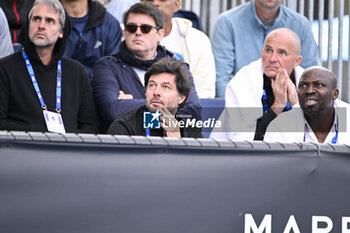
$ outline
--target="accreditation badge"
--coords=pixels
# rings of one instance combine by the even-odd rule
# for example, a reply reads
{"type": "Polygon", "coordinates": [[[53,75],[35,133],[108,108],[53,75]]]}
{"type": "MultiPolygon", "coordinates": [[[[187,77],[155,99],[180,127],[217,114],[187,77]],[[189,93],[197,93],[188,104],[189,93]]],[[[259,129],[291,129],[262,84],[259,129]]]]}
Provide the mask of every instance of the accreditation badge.
{"type": "Polygon", "coordinates": [[[65,130],[62,117],[61,114],[58,113],[45,110],[43,112],[45,121],[47,126],[48,131],[51,132],[55,133],[64,134],[66,133],[65,130]]]}

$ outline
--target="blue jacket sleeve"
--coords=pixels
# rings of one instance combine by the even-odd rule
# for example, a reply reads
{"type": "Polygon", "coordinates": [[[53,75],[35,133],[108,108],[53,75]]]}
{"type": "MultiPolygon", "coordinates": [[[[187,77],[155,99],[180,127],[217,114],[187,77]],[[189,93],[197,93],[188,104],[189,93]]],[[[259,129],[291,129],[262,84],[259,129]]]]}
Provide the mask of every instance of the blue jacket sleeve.
{"type": "Polygon", "coordinates": [[[121,29],[119,21],[113,17],[110,13],[106,12],[106,21],[107,29],[105,33],[106,33],[107,38],[106,42],[107,46],[104,54],[102,55],[105,56],[110,55],[115,53],[119,50],[119,46],[121,41],[122,35],[122,29],[121,29]]]}
{"type": "MultiPolygon", "coordinates": [[[[129,69],[123,68],[119,62],[115,62],[115,58],[109,56],[99,60],[94,67],[94,76],[92,84],[95,97],[101,116],[104,119],[109,123],[124,114],[145,104],[145,91],[142,85],[136,85],[133,75],[129,69]],[[118,100],[119,90],[123,90],[127,94],[133,95],[134,99],[128,99],[118,100]],[[126,85],[129,90],[125,91],[126,85]]],[[[187,99],[186,105],[182,108],[178,110],[178,113],[192,118],[201,119],[201,109],[198,96],[194,86],[193,78],[191,77],[190,79],[192,87],[191,91],[187,99]]]]}
{"type": "Polygon", "coordinates": [[[93,88],[93,92],[95,96],[96,102],[100,112],[101,117],[109,123],[110,123],[118,117],[124,114],[145,104],[145,99],[138,99],[118,100],[118,97],[120,89],[119,77],[120,73],[115,72],[115,67],[111,67],[116,64],[110,62],[110,57],[105,57],[100,60],[95,64],[94,69],[94,77],[92,83],[93,88]]]}
{"type": "Polygon", "coordinates": [[[216,97],[223,98],[225,97],[226,86],[233,76],[235,68],[235,48],[233,42],[232,33],[233,35],[232,29],[229,28],[229,24],[226,21],[224,17],[220,16],[217,21],[212,36],[212,47],[215,60],[216,70],[216,97]]]}

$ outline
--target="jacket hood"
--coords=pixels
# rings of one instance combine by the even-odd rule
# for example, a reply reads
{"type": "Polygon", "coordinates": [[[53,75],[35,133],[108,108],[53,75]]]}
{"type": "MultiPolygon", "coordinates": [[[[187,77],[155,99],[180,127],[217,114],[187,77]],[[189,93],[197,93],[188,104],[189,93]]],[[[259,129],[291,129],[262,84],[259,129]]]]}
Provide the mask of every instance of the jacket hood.
{"type": "MultiPolygon", "coordinates": [[[[18,37],[18,41],[24,46],[24,49],[31,61],[31,62],[35,62],[40,64],[40,65],[44,66],[35,49],[35,45],[30,41],[29,36],[29,22],[28,17],[29,13],[28,12],[24,26],[22,28],[20,33],[18,37]]],[[[50,66],[56,66],[58,61],[61,59],[65,51],[66,46],[71,30],[71,23],[69,18],[66,12],[65,11],[66,17],[64,30],[63,37],[58,39],[55,44],[53,52],[53,58],[49,64],[47,65],[50,66]]]]}
{"type": "Polygon", "coordinates": [[[97,26],[103,23],[104,22],[107,11],[105,7],[100,3],[96,1],[88,0],[89,10],[89,15],[88,20],[85,26],[84,31],[97,26]]]}

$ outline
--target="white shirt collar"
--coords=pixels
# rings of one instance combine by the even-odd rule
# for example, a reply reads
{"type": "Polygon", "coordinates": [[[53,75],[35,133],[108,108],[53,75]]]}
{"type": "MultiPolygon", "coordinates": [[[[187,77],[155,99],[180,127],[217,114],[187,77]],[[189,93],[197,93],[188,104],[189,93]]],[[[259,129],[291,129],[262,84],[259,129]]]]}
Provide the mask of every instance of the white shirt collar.
{"type": "MultiPolygon", "coordinates": [[[[330,130],[324,142],[325,143],[336,144],[337,144],[338,140],[339,128],[339,118],[338,113],[336,107],[335,110],[335,115],[332,128],[330,130]],[[335,143],[333,143],[333,140],[336,140],[335,143]]],[[[304,142],[312,142],[319,143],[312,129],[305,118],[304,116],[304,123],[305,127],[304,134],[304,142]]]]}

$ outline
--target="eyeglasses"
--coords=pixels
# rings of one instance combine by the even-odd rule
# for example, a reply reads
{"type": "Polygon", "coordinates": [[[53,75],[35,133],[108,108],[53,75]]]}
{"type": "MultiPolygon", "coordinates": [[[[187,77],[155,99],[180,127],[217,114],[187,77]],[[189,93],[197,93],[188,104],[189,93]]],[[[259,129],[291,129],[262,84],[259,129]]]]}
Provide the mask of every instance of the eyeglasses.
{"type": "Polygon", "coordinates": [[[141,32],[144,34],[148,34],[152,29],[153,28],[155,28],[158,32],[159,28],[158,27],[150,25],[144,24],[143,24],[140,26],[139,26],[135,24],[127,24],[125,27],[126,31],[130,33],[134,33],[136,32],[138,27],[140,27],[141,32]]]}

